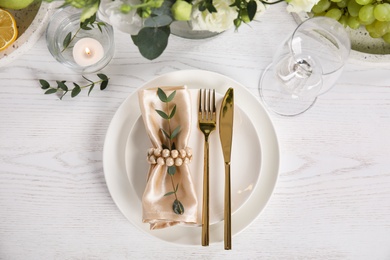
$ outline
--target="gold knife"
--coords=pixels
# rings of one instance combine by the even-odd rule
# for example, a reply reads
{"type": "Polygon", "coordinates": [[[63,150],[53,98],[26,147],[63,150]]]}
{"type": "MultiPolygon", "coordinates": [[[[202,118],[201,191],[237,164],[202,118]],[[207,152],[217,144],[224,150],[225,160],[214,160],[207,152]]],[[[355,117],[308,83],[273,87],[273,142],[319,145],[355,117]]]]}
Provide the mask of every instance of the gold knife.
{"type": "Polygon", "coordinates": [[[223,99],[221,106],[219,122],[219,134],[224,158],[225,166],[225,182],[224,205],[224,244],[225,250],[229,250],[232,248],[231,225],[231,194],[230,171],[231,155],[232,143],[233,127],[234,105],[234,99],[233,88],[229,88],[226,93],[223,99]]]}

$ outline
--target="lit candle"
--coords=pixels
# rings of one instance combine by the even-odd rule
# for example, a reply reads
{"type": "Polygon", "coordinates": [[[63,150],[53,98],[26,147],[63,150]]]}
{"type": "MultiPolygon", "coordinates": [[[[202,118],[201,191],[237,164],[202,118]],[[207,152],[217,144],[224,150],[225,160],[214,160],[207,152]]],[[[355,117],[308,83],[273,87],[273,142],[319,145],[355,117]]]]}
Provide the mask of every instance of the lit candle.
{"type": "Polygon", "coordinates": [[[76,63],[81,66],[84,67],[92,65],[96,63],[102,59],[104,55],[104,51],[103,47],[100,43],[100,42],[95,39],[91,38],[83,38],[76,42],[76,43],[73,48],[73,57],[76,63]]]}

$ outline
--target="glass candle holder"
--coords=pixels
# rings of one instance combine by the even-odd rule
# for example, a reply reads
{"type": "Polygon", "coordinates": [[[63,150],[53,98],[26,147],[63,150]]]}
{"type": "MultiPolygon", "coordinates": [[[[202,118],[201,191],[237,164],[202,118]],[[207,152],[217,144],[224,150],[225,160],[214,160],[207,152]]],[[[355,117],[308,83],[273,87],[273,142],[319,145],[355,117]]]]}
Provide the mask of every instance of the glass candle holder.
{"type": "MultiPolygon", "coordinates": [[[[87,26],[92,30],[87,30],[80,28],[80,22],[81,10],[71,7],[66,7],[60,9],[54,14],[49,22],[46,32],[46,40],[48,48],[53,57],[62,64],[80,73],[92,73],[103,69],[111,60],[114,54],[114,38],[112,25],[106,24],[99,27],[96,23],[91,26],[87,26]]],[[[97,18],[95,22],[101,22],[97,18]]]]}

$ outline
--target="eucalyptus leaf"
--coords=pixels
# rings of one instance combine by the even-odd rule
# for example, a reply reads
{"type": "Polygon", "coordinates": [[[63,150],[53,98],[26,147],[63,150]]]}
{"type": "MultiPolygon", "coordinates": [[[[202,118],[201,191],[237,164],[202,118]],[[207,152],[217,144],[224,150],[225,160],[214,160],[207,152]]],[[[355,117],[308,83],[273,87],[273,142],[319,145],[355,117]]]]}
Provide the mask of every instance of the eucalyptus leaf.
{"type": "Polygon", "coordinates": [[[162,5],[158,8],[156,8],[152,9],[152,15],[158,16],[165,15],[172,16],[171,9],[172,6],[174,2],[173,0],[165,0],[162,5]]]}
{"type": "Polygon", "coordinates": [[[184,212],[184,208],[182,204],[179,200],[176,199],[173,204],[172,208],[175,213],[179,215],[182,215],[184,212]]]}
{"type": "Polygon", "coordinates": [[[174,114],[175,116],[176,110],[176,106],[175,104],[169,116],[169,119],[173,118],[174,114]]]}
{"type": "Polygon", "coordinates": [[[162,118],[167,119],[169,119],[168,115],[163,111],[155,109],[157,110],[155,110],[162,118]]]}
{"type": "Polygon", "coordinates": [[[63,49],[66,49],[69,45],[71,41],[72,37],[72,33],[70,31],[66,36],[63,41],[63,49]]]}
{"type": "Polygon", "coordinates": [[[60,98],[61,101],[62,99],[68,92],[69,91],[64,91],[60,98]]]}
{"type": "Polygon", "coordinates": [[[252,0],[248,2],[247,7],[249,20],[252,21],[254,18],[256,14],[257,8],[257,4],[255,0],[252,0]]]}
{"type": "Polygon", "coordinates": [[[89,96],[94,87],[94,84],[92,84],[89,89],[88,93],[88,97],[89,96]]]}
{"type": "Polygon", "coordinates": [[[74,83],[73,83],[75,87],[72,89],[71,93],[71,97],[73,98],[77,96],[81,91],[81,88],[78,84],[74,83]]]}
{"type": "Polygon", "coordinates": [[[142,28],[137,35],[133,35],[131,36],[134,43],[138,48],[142,56],[150,60],[155,59],[161,55],[167,46],[170,33],[170,29],[167,25],[163,27],[159,27],[155,28],[147,27],[142,28]]]}
{"type": "Polygon", "coordinates": [[[175,138],[179,133],[181,130],[180,125],[176,127],[173,131],[170,137],[171,140],[175,138]]]}
{"type": "Polygon", "coordinates": [[[163,195],[166,196],[168,196],[176,193],[174,191],[170,191],[172,192],[169,192],[163,195]]]}
{"type": "Polygon", "coordinates": [[[155,16],[151,16],[146,19],[144,23],[144,26],[147,27],[159,27],[166,26],[170,25],[173,21],[172,17],[170,15],[162,14],[163,15],[155,16]]]}
{"type": "Polygon", "coordinates": [[[64,81],[57,81],[57,84],[58,88],[59,88],[65,91],[68,91],[68,87],[66,85],[64,81]]]}
{"type": "Polygon", "coordinates": [[[169,102],[166,100],[168,99],[165,92],[160,88],[158,88],[157,93],[158,96],[160,100],[161,101],[165,103],[165,102],[169,102]]]}
{"type": "Polygon", "coordinates": [[[57,89],[53,88],[49,88],[51,89],[46,90],[44,94],[53,94],[57,92],[57,89]]]}
{"type": "Polygon", "coordinates": [[[176,172],[176,166],[168,166],[168,170],[167,171],[169,175],[173,176],[176,172]]]}
{"type": "Polygon", "coordinates": [[[161,129],[163,133],[166,138],[170,139],[170,135],[163,129],[161,127],[161,129]]]}
{"type": "Polygon", "coordinates": [[[167,101],[167,102],[171,102],[175,96],[176,92],[176,90],[174,91],[168,96],[167,101]]]}
{"type": "Polygon", "coordinates": [[[45,80],[44,79],[40,79],[39,81],[41,85],[42,90],[43,89],[47,89],[50,88],[50,84],[45,80]]]}
{"type": "Polygon", "coordinates": [[[97,76],[102,80],[107,81],[108,79],[108,78],[105,74],[101,73],[98,73],[97,76]]]}
{"type": "Polygon", "coordinates": [[[100,90],[104,90],[107,86],[108,84],[108,80],[105,80],[101,82],[100,86],[100,90]]]}

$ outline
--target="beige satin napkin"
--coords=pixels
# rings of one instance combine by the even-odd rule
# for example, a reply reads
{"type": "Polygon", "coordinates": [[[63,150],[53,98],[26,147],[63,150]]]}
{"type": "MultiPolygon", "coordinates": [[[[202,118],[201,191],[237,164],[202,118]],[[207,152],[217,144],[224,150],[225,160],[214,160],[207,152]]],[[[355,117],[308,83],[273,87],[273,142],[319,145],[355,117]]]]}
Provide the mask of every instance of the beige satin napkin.
{"type": "Polygon", "coordinates": [[[176,89],[176,95],[169,104],[170,109],[176,104],[176,113],[169,123],[156,112],[156,109],[164,111],[167,111],[167,106],[159,98],[157,94],[157,88],[143,89],[138,92],[139,103],[145,127],[152,144],[151,148],[148,152],[148,159],[150,166],[147,176],[147,182],[142,199],[143,213],[143,223],[150,223],[150,229],[159,229],[179,224],[193,224],[197,223],[197,199],[188,164],[192,156],[191,151],[187,146],[191,128],[191,101],[190,94],[185,86],[177,87],[161,87],[168,97],[176,89]],[[181,129],[175,140],[176,151],[163,150],[163,144],[167,144],[167,139],[161,129],[166,131],[175,129],[179,124],[181,129]],[[173,204],[175,200],[175,195],[171,193],[177,186],[176,196],[183,206],[184,210],[183,214],[176,214],[173,209],[173,204]],[[176,173],[172,176],[167,173],[168,166],[167,165],[168,160],[174,161],[176,165],[176,173]],[[163,166],[160,162],[164,162],[163,166]]]}

